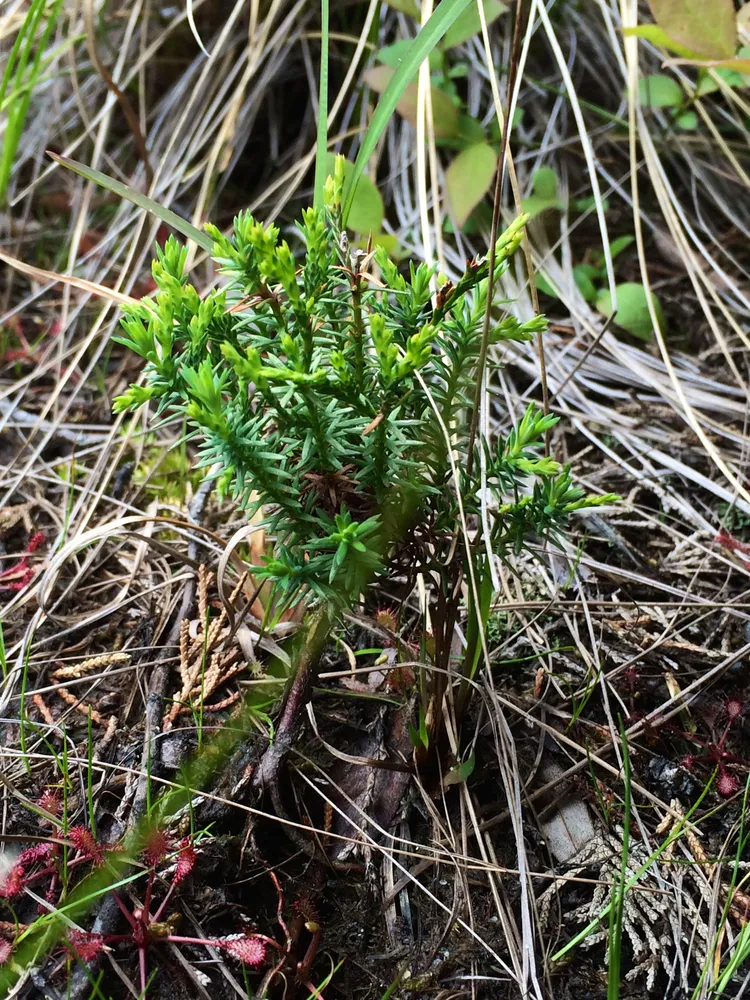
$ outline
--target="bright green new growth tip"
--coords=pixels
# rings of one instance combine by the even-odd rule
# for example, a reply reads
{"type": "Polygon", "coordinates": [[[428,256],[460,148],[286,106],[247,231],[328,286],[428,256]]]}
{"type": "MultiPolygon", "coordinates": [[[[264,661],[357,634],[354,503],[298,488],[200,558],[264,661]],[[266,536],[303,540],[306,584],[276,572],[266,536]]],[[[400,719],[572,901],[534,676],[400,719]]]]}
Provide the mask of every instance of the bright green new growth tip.
{"type": "MultiPolygon", "coordinates": [[[[145,386],[134,385],[115,401],[118,412],[155,400],[158,412],[184,415],[201,440],[201,465],[220,468],[218,485],[251,513],[263,506],[276,547],[255,577],[272,581],[283,601],[295,601],[304,591],[331,601],[353,601],[371,577],[401,557],[408,540],[410,567],[427,563],[452,543],[459,520],[457,487],[469,519],[480,512],[480,475],[467,470],[470,410],[481,345],[489,266],[487,258],[469,262],[457,284],[445,283],[432,301],[433,267],[410,265],[408,280],[381,248],[370,254],[350,249],[341,220],[345,162],[341,157],[326,184],[324,208],[304,210],[299,228],[307,250],[300,265],[275,226],[262,227],[248,212],[236,217],[231,238],[209,225],[214,259],[228,279],[227,287],[201,298],[184,273],[186,250],[171,236],[153,264],[157,294],[125,309],[123,343],[146,359],[145,386]],[[455,483],[444,428],[449,430],[451,449],[461,457],[455,483]]],[[[490,492],[491,540],[495,552],[521,547],[532,533],[548,535],[564,529],[572,511],[613,500],[611,496],[590,498],[572,484],[569,469],[537,453],[541,440],[558,418],[542,415],[532,404],[515,430],[485,455],[486,483],[490,492]]],[[[546,324],[540,316],[522,324],[510,315],[492,328],[490,342],[528,340],[546,324]]],[[[504,273],[523,236],[524,217],[519,219],[497,240],[495,279],[504,273]]]]}

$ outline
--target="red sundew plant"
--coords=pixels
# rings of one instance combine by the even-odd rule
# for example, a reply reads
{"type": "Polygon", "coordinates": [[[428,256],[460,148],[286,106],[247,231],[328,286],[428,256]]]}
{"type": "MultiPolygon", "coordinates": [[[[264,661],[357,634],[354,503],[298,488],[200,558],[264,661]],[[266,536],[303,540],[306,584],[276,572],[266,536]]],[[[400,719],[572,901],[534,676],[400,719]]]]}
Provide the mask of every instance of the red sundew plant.
{"type": "Polygon", "coordinates": [[[197,851],[188,837],[178,844],[176,862],[169,887],[161,902],[154,907],[153,894],[157,863],[166,859],[172,848],[168,837],[163,831],[154,831],[148,839],[141,853],[149,868],[143,905],[130,909],[118,893],[112,889],[112,896],[130,928],[123,934],[95,934],[77,930],[70,933],[66,943],[70,951],[83,963],[89,964],[112,945],[122,943],[131,943],[138,951],[141,996],[146,998],[147,982],[147,953],[149,948],[159,943],[194,944],[221,949],[253,968],[263,964],[269,942],[276,946],[272,939],[257,934],[242,934],[210,939],[177,935],[172,932],[172,924],[169,919],[163,920],[168,905],[178,887],[192,872],[197,860],[197,851]]]}
{"type": "MultiPolygon", "coordinates": [[[[277,877],[270,873],[278,895],[277,920],[286,940],[281,944],[269,936],[255,932],[248,932],[211,938],[187,936],[174,933],[171,919],[164,919],[167,906],[179,884],[190,874],[197,860],[197,853],[190,840],[183,840],[179,846],[176,864],[169,889],[161,902],[152,912],[153,888],[156,872],[153,866],[149,873],[143,905],[130,909],[115,890],[111,893],[130,929],[123,934],[95,934],[75,930],[68,934],[66,946],[85,965],[92,962],[113,945],[128,943],[138,949],[141,997],[147,997],[147,955],[149,948],[163,943],[184,944],[215,948],[256,970],[265,963],[270,949],[278,953],[279,961],[267,973],[259,995],[265,995],[265,988],[291,961],[294,949],[294,939],[283,919],[284,897],[277,877]]],[[[296,966],[296,978],[314,995],[324,1000],[322,994],[308,981],[309,970],[316,955],[322,932],[317,922],[307,920],[304,925],[312,936],[304,957],[296,966]]],[[[163,859],[164,855],[157,857],[158,852],[170,850],[165,834],[156,832],[142,852],[143,857],[153,859],[155,863],[163,859]]]]}
{"type": "Polygon", "coordinates": [[[745,562],[750,554],[750,545],[744,543],[730,535],[726,530],[722,529],[714,539],[715,543],[726,549],[739,555],[745,562]]]}
{"type": "Polygon", "coordinates": [[[689,754],[681,760],[682,766],[692,771],[698,763],[713,764],[718,769],[717,790],[723,797],[731,797],[739,790],[740,784],[736,776],[728,769],[728,765],[736,765],[750,767],[750,762],[725,749],[726,740],[733,726],[743,715],[745,708],[744,702],[736,696],[726,698],[722,711],[727,723],[718,741],[704,741],[692,734],[684,733],[684,735],[704,750],[702,754],[689,754]]]}
{"type": "MultiPolygon", "coordinates": [[[[46,896],[47,902],[55,902],[59,888],[62,859],[61,847],[66,846],[66,841],[51,838],[50,841],[33,845],[20,853],[13,864],[0,877],[0,899],[11,900],[21,895],[27,886],[48,878],[50,883],[46,896]]],[[[67,860],[67,871],[91,861],[98,866],[104,862],[104,850],[95,840],[89,831],[82,827],[74,827],[68,831],[67,836],[76,853],[73,858],[67,860]]]]}
{"type": "MultiPolygon", "coordinates": [[[[314,995],[324,998],[309,981],[310,969],[317,953],[322,931],[305,906],[300,903],[291,932],[283,920],[284,898],[277,876],[270,872],[278,896],[277,921],[284,935],[283,944],[264,934],[247,932],[211,938],[193,937],[175,934],[174,917],[167,915],[167,909],[178,887],[191,875],[199,853],[189,837],[174,845],[165,831],[153,830],[138,853],[148,869],[142,904],[129,905],[115,889],[110,892],[128,926],[124,933],[101,934],[75,929],[68,933],[64,946],[75,958],[88,965],[116,945],[129,944],[137,949],[141,997],[146,1000],[148,980],[148,950],[162,943],[186,944],[215,948],[256,970],[264,964],[270,951],[279,956],[276,964],[269,969],[264,979],[266,986],[278,975],[292,975],[314,995]],[[169,887],[160,902],[154,902],[154,892],[158,866],[171,860],[169,887]],[[303,958],[296,962],[296,950],[303,928],[311,935],[303,958]]],[[[55,837],[59,821],[48,817],[46,822],[54,827],[49,839],[25,848],[0,876],[0,900],[10,903],[23,895],[26,889],[47,880],[46,901],[54,906],[61,898],[63,869],[68,873],[85,864],[101,867],[107,863],[107,850],[86,827],[75,826],[55,837]],[[66,848],[73,853],[65,858],[63,852],[66,848]]],[[[53,791],[47,791],[38,802],[51,818],[60,815],[60,797],[53,791]]],[[[14,942],[0,937],[0,966],[13,956],[14,942]]]]}
{"type": "MultiPolygon", "coordinates": [[[[265,974],[259,995],[263,995],[277,975],[287,981],[291,977],[313,995],[323,998],[310,981],[310,972],[323,933],[311,909],[303,903],[298,904],[290,929],[283,920],[284,898],[278,878],[273,872],[269,873],[276,890],[278,902],[276,920],[283,933],[283,943],[263,934],[249,931],[212,938],[191,937],[175,934],[176,920],[167,909],[178,887],[190,876],[197,862],[198,852],[192,838],[186,837],[175,845],[164,830],[155,829],[147,836],[137,854],[147,868],[143,902],[127,903],[115,889],[109,890],[128,926],[124,933],[93,933],[77,928],[69,932],[64,944],[69,954],[88,966],[113,946],[129,944],[137,950],[141,997],[146,1000],[148,950],[164,942],[215,948],[256,970],[266,963],[269,952],[275,953],[277,960],[265,974]],[[171,862],[166,874],[169,884],[160,902],[154,900],[157,869],[171,862]],[[305,930],[308,936],[303,957],[297,960],[299,946],[305,930]]],[[[49,829],[48,838],[21,851],[0,875],[0,904],[12,905],[26,890],[47,882],[46,901],[53,907],[59,903],[71,873],[85,865],[100,868],[108,864],[108,855],[122,848],[106,848],[85,826],[75,826],[65,830],[61,820],[62,802],[59,792],[48,788],[36,803],[44,813],[42,821],[49,829]]],[[[16,944],[12,925],[3,924],[9,932],[0,937],[0,967],[12,959],[16,944]]],[[[14,913],[14,926],[20,927],[14,913]]]]}
{"type": "MultiPolygon", "coordinates": [[[[166,859],[173,848],[166,834],[156,830],[149,837],[140,855],[149,867],[143,905],[130,908],[115,890],[110,892],[130,928],[124,934],[97,934],[75,929],[68,934],[66,946],[84,964],[91,963],[114,943],[130,942],[138,949],[141,996],[146,998],[147,976],[147,951],[153,945],[163,941],[210,946],[220,949],[253,968],[262,965],[269,945],[283,951],[276,941],[258,934],[241,934],[212,939],[186,937],[173,934],[170,920],[163,920],[167,907],[177,888],[191,873],[197,861],[197,851],[190,839],[186,838],[179,843],[169,888],[160,903],[154,907],[153,896],[157,865],[166,859]]],[[[67,872],[88,861],[98,867],[106,863],[106,850],[86,827],[78,826],[67,830],[64,840],[51,837],[49,841],[36,844],[22,851],[0,879],[0,900],[11,901],[21,896],[26,888],[43,880],[50,880],[45,899],[52,904],[59,899],[63,861],[62,848],[69,846],[75,851],[74,857],[66,859],[67,872]]],[[[13,952],[13,942],[0,938],[0,965],[9,959],[13,952]]],[[[55,799],[52,793],[43,798],[45,808],[54,815],[55,799]]]]}
{"type": "Polygon", "coordinates": [[[45,535],[41,530],[31,536],[23,555],[12,565],[0,573],[0,592],[16,592],[22,590],[29,585],[35,574],[35,570],[29,565],[29,557],[35,553],[45,541],[45,535]]]}
{"type": "Polygon", "coordinates": [[[394,634],[398,631],[398,619],[396,611],[390,607],[382,607],[377,610],[375,614],[375,621],[378,626],[394,634]]]}

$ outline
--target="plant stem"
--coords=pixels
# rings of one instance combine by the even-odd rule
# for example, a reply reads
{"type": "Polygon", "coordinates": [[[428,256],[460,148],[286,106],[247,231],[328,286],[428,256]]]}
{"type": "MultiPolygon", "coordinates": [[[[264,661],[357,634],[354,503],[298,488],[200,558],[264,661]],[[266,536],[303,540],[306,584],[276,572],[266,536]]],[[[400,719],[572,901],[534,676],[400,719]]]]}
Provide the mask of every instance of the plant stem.
{"type": "Polygon", "coordinates": [[[330,468],[329,453],[328,443],[322,427],[320,421],[315,399],[310,392],[306,390],[302,393],[310,420],[311,427],[315,438],[317,449],[317,456],[321,464],[325,468],[330,468]]]}
{"type": "Polygon", "coordinates": [[[363,327],[361,301],[361,275],[355,270],[352,281],[352,325],[351,332],[355,355],[355,384],[358,392],[363,392],[364,358],[363,327]]]}
{"type": "Polygon", "coordinates": [[[299,658],[299,663],[278,724],[274,740],[264,754],[253,776],[253,787],[262,790],[275,785],[288,755],[298,728],[299,717],[309,697],[321,653],[329,632],[331,623],[331,609],[322,607],[313,613],[299,658]]]}

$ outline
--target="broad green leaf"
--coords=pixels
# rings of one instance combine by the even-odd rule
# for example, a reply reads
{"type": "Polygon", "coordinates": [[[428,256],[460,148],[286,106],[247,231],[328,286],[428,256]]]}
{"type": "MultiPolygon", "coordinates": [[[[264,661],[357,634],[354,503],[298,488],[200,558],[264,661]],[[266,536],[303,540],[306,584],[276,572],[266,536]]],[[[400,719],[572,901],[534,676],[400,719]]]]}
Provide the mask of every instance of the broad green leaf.
{"type": "Polygon", "coordinates": [[[660,28],[675,42],[692,50],[705,59],[730,59],[737,49],[737,32],[733,0],[649,0],[649,5],[655,20],[660,28]]]}
{"type": "Polygon", "coordinates": [[[534,278],[537,289],[541,292],[555,299],[559,299],[559,296],[557,292],[552,286],[546,277],[540,272],[536,272],[534,278]]]}
{"type": "MultiPolygon", "coordinates": [[[[377,52],[376,57],[380,62],[395,69],[399,66],[401,62],[407,53],[411,44],[412,39],[399,39],[394,43],[381,49],[377,52]]],[[[441,68],[442,64],[442,55],[438,49],[435,49],[429,53],[428,59],[428,63],[431,70],[436,70],[441,68]]],[[[414,73],[415,77],[418,72],[418,66],[414,73]]]]}
{"type": "MultiPolygon", "coordinates": [[[[448,49],[461,44],[481,31],[481,24],[477,0],[476,0],[460,15],[446,33],[442,44],[443,48],[448,49]]],[[[495,21],[499,16],[507,11],[507,6],[499,0],[483,0],[483,9],[487,25],[495,21]]]]}
{"type": "MultiPolygon", "coordinates": [[[[457,135],[458,130],[458,109],[451,99],[444,91],[432,86],[430,89],[432,105],[433,123],[436,137],[447,138],[457,135]]],[[[417,126],[418,86],[416,82],[408,82],[396,106],[397,112],[411,124],[417,126]]],[[[364,79],[373,90],[384,95],[393,80],[403,65],[403,60],[401,66],[396,70],[389,66],[383,65],[372,68],[365,72],[364,79]]]]}
{"type": "Polygon", "coordinates": [[[584,263],[576,265],[576,269],[582,274],[593,280],[598,280],[601,276],[603,272],[602,267],[584,263]]]}
{"type": "Polygon", "coordinates": [[[497,164],[497,157],[491,146],[485,142],[476,144],[468,147],[458,154],[446,171],[445,176],[445,183],[448,196],[457,224],[462,227],[477,204],[483,199],[491,184],[497,164]]]}
{"type": "Polygon", "coordinates": [[[384,0],[391,8],[408,15],[418,20],[420,16],[419,6],[416,0],[384,0]]]}
{"type": "MultiPolygon", "coordinates": [[[[377,187],[369,177],[363,174],[357,186],[351,206],[347,223],[348,228],[363,234],[380,233],[384,215],[384,207],[382,198],[377,187]]],[[[348,192],[353,174],[354,164],[346,160],[344,175],[344,183],[345,197],[348,192]]],[[[329,152],[326,163],[328,175],[333,175],[335,155],[329,152]]]]}
{"type": "MultiPolygon", "coordinates": [[[[575,208],[581,213],[596,209],[596,200],[593,195],[575,201],[575,208]]],[[[610,200],[605,198],[606,199],[602,199],[602,207],[604,212],[608,211],[610,207],[610,200]]]]}
{"type": "MultiPolygon", "coordinates": [[[[644,286],[640,283],[628,282],[616,286],[618,307],[614,322],[637,338],[647,342],[651,339],[653,328],[644,286]]],[[[606,316],[612,315],[612,302],[609,290],[604,289],[599,292],[596,302],[597,309],[606,316]]],[[[665,324],[662,308],[658,297],[652,293],[652,300],[660,327],[664,330],[665,324]]]]}
{"type": "Polygon", "coordinates": [[[639,102],[642,107],[678,107],[683,103],[684,95],[681,87],[672,77],[661,74],[655,74],[639,79],[639,102]]]}
{"type": "Polygon", "coordinates": [[[615,259],[617,256],[634,242],[634,237],[629,235],[624,235],[613,240],[610,244],[610,254],[612,259],[615,259]]]}
{"type": "Polygon", "coordinates": [[[576,285],[583,298],[588,302],[594,302],[597,297],[597,290],[590,277],[586,272],[584,264],[573,267],[573,277],[576,285]]]}
{"type": "MultiPolygon", "coordinates": [[[[387,125],[394,110],[413,76],[415,70],[435,47],[456,19],[468,5],[471,0],[443,0],[422,28],[411,44],[409,51],[393,75],[374,111],[372,119],[360,146],[353,173],[353,187],[348,200],[352,199],[357,182],[387,125]]],[[[345,220],[350,206],[347,202],[344,211],[345,220]]]]}
{"type": "Polygon", "coordinates": [[[456,139],[461,141],[469,145],[484,142],[486,138],[485,130],[481,124],[477,119],[465,114],[459,114],[458,125],[458,129],[456,139]]]}
{"type": "Polygon", "coordinates": [[[48,155],[58,163],[90,181],[112,192],[154,215],[208,252],[212,251],[213,241],[207,234],[201,231],[169,209],[148,197],[130,188],[121,182],[91,167],[47,150],[48,155]]]}
{"type": "Polygon", "coordinates": [[[522,200],[523,211],[534,217],[549,209],[563,209],[564,205],[557,195],[557,178],[552,167],[541,167],[534,174],[532,180],[532,195],[522,200]]]}
{"type": "Polygon", "coordinates": [[[701,54],[680,44],[668,36],[664,30],[655,24],[645,24],[623,29],[623,34],[627,37],[643,37],[654,44],[673,52],[680,57],[688,59],[701,59],[701,54]]]}

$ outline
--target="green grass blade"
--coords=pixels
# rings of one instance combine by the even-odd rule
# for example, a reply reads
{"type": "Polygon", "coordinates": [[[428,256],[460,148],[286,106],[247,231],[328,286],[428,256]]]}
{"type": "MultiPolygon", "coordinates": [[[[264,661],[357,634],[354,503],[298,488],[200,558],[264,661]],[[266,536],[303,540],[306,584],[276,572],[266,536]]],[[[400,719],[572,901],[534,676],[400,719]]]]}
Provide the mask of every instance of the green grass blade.
{"type": "Polygon", "coordinates": [[[169,209],[150,198],[136,191],[119,181],[89,166],[48,151],[50,157],[68,169],[127,200],[154,215],[208,252],[212,250],[213,242],[207,234],[201,231],[169,209]]]}
{"type": "Polygon", "coordinates": [[[11,50],[11,55],[0,85],[0,100],[5,102],[6,92],[11,76],[15,71],[14,90],[21,92],[21,96],[11,102],[8,109],[4,139],[0,156],[0,202],[4,202],[17,149],[24,126],[34,86],[38,81],[43,54],[53,31],[62,6],[62,0],[56,0],[48,16],[40,40],[36,39],[37,30],[45,12],[46,0],[34,0],[11,50]],[[36,45],[32,63],[27,75],[27,69],[35,41],[36,45]]]}
{"type": "Polygon", "coordinates": [[[15,39],[7,60],[0,85],[0,100],[4,97],[12,75],[18,68],[16,61],[19,57],[25,39],[28,46],[27,34],[33,37],[43,4],[33,2],[15,39]]]}
{"type": "Polygon", "coordinates": [[[314,207],[322,210],[327,170],[327,134],[328,100],[329,11],[329,0],[321,0],[321,43],[318,118],[314,186],[314,207]]]}
{"type": "Polygon", "coordinates": [[[352,204],[357,183],[364,169],[406,88],[413,79],[420,66],[458,17],[475,0],[443,0],[412,42],[390,82],[378,101],[370,124],[364,136],[354,165],[343,215],[346,222],[352,204]]]}
{"type": "MultiPolygon", "coordinates": [[[[745,828],[750,796],[750,776],[746,782],[742,807],[740,813],[740,826],[735,860],[723,910],[712,946],[708,954],[708,958],[692,996],[694,1000],[701,994],[701,987],[704,979],[711,968],[711,960],[725,932],[725,928],[733,900],[741,862],[750,837],[745,828]]],[[[714,987],[712,996],[721,996],[750,956],[750,924],[745,924],[734,944],[734,949],[725,966],[719,970],[718,981],[714,987]]]]}
{"type": "MultiPolygon", "coordinates": [[[[692,816],[698,809],[711,788],[712,782],[708,781],[697,800],[686,813],[682,820],[678,822],[662,844],[653,852],[631,877],[624,886],[624,892],[629,891],[639,880],[656,860],[664,853],[667,848],[679,838],[692,816]]],[[[559,950],[551,956],[550,962],[557,962],[561,960],[573,949],[597,929],[604,918],[608,917],[612,904],[611,900],[594,919],[559,950]]]]}

